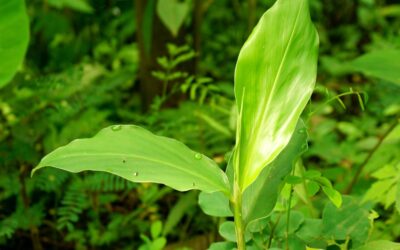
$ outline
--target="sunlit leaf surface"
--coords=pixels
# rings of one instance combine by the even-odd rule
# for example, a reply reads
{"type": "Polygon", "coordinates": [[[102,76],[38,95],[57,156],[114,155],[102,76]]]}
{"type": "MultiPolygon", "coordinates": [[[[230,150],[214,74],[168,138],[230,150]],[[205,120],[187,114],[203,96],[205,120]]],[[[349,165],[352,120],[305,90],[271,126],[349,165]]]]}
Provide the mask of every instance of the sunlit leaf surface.
{"type": "Polygon", "coordinates": [[[265,13],[240,51],[235,72],[235,94],[238,106],[238,120],[237,143],[234,155],[235,172],[238,176],[239,186],[243,190],[253,182],[265,166],[272,162],[285,147],[290,139],[300,115],[308,101],[314,88],[317,67],[318,37],[315,29],[310,19],[307,1],[303,0],[290,1],[286,0],[278,0],[272,8],[265,13]]]}
{"type": "Polygon", "coordinates": [[[0,78],[0,88],[10,81],[20,66],[28,46],[29,36],[29,22],[25,7],[25,2],[22,0],[17,0],[7,1],[0,1],[0,78]]]}
{"type": "Polygon", "coordinates": [[[299,120],[296,130],[287,146],[277,158],[266,168],[262,171],[257,179],[247,188],[243,194],[243,219],[246,224],[250,224],[254,221],[267,217],[272,211],[275,206],[280,191],[285,181],[285,177],[291,172],[299,156],[307,150],[307,138],[308,138],[305,126],[303,121],[299,120]]]}

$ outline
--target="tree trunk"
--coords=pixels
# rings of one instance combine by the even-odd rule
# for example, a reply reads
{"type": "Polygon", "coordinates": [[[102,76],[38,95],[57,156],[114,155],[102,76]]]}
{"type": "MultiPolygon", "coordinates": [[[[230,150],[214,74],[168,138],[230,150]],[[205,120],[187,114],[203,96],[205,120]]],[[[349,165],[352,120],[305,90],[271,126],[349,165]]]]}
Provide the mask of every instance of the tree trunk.
{"type": "MultiPolygon", "coordinates": [[[[135,0],[136,30],[137,41],[139,50],[139,82],[143,111],[148,111],[153,100],[157,95],[161,95],[163,87],[162,81],[152,76],[152,71],[161,70],[156,58],[167,55],[166,45],[169,43],[180,45],[185,44],[185,32],[182,27],[175,38],[160,20],[156,12],[156,0],[135,0]]],[[[193,61],[185,63],[183,66],[188,73],[193,73],[195,68],[193,61]]],[[[165,104],[169,106],[175,105],[180,99],[172,98],[165,104]]]]}

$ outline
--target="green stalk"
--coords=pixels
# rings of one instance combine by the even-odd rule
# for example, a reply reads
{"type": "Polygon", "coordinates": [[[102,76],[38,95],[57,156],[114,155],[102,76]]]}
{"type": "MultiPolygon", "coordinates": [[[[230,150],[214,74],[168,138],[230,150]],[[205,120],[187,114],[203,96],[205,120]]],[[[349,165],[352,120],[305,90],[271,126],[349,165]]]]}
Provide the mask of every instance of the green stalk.
{"type": "Polygon", "coordinates": [[[245,250],[245,249],[244,228],[242,216],[242,193],[237,183],[235,183],[234,186],[233,203],[232,201],[234,208],[234,221],[236,234],[237,244],[237,249],[240,250],[245,250]]]}

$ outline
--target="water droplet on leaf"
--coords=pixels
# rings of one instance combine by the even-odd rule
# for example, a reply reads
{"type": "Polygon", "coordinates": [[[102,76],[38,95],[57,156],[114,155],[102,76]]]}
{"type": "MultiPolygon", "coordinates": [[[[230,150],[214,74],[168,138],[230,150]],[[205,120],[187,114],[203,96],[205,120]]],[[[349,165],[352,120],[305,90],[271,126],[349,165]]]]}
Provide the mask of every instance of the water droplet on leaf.
{"type": "Polygon", "coordinates": [[[200,153],[196,153],[195,156],[196,159],[198,160],[202,159],[202,155],[200,153]]]}
{"type": "Polygon", "coordinates": [[[120,125],[115,125],[111,127],[112,132],[113,131],[117,131],[121,129],[123,127],[120,125]]]}
{"type": "Polygon", "coordinates": [[[298,132],[298,133],[303,134],[307,131],[304,129],[300,129],[298,132]]]}
{"type": "Polygon", "coordinates": [[[136,178],[139,174],[138,172],[134,172],[133,174],[136,178]]]}

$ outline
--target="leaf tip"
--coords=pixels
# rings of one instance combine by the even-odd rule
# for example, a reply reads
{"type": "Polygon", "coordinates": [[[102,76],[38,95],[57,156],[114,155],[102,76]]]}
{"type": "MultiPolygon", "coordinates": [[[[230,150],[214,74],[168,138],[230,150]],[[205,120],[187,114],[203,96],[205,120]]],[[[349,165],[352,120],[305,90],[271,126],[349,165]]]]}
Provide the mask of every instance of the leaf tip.
{"type": "Polygon", "coordinates": [[[32,178],[36,171],[40,168],[41,168],[39,165],[37,166],[33,169],[32,170],[30,176],[32,178]]]}

